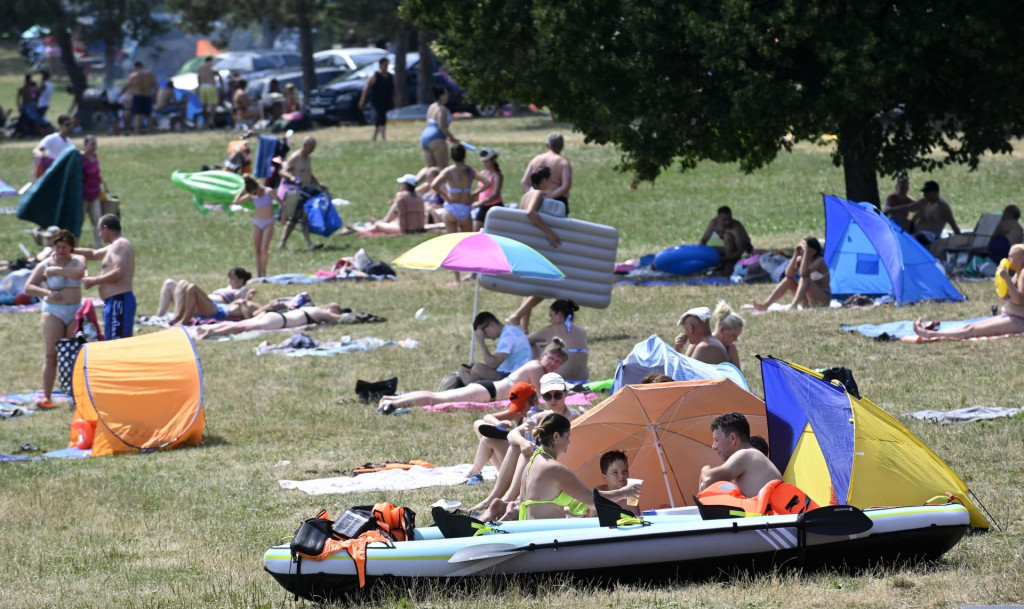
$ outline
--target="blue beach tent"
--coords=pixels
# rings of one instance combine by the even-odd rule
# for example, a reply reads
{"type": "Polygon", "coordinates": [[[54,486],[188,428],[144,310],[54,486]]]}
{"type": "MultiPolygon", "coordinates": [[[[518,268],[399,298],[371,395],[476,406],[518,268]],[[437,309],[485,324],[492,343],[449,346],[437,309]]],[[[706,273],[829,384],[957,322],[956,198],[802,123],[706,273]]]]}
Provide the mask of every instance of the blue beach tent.
{"type": "Polygon", "coordinates": [[[897,307],[924,300],[963,301],[965,296],[948,280],[941,265],[924,246],[869,204],[857,204],[832,195],[824,195],[824,205],[826,222],[824,256],[830,272],[830,284],[832,295],[838,297],[859,294],[872,296],[891,295],[897,307]]]}

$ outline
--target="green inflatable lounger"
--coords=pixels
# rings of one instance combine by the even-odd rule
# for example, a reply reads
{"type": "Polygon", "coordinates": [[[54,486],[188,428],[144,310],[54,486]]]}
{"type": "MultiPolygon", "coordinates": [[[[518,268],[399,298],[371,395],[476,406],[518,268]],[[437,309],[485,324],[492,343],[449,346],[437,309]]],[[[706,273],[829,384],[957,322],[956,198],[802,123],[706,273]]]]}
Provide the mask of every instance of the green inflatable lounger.
{"type": "Polygon", "coordinates": [[[228,215],[233,215],[230,205],[234,200],[238,193],[242,191],[244,184],[242,176],[231,172],[220,170],[211,170],[202,172],[188,173],[176,171],[172,173],[171,180],[173,184],[193,194],[193,202],[199,211],[204,214],[209,212],[204,206],[202,202],[219,203],[228,215]]]}

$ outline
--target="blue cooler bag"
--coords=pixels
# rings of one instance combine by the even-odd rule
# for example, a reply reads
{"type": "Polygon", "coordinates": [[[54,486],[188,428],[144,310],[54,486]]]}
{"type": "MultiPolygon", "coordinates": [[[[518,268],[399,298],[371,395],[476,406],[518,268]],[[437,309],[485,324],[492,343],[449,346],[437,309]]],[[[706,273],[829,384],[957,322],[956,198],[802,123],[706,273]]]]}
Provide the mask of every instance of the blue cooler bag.
{"type": "Polygon", "coordinates": [[[308,199],[304,205],[310,232],[317,235],[328,237],[342,227],[342,220],[331,201],[329,194],[322,193],[308,199]]]}

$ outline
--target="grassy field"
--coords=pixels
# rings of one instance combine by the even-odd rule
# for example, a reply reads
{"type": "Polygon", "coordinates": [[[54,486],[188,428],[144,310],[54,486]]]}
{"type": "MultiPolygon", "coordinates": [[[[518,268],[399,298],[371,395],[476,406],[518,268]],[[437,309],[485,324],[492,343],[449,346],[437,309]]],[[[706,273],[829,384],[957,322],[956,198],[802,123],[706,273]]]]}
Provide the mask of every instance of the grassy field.
{"type": "MultiPolygon", "coordinates": [[[[388,323],[316,329],[318,340],[336,340],[342,335],[420,340],[417,350],[383,349],[322,359],[253,355],[257,341],[198,343],[205,381],[206,443],[201,448],[101,459],[0,464],[0,552],[6,558],[0,607],[289,607],[295,603],[262,569],[262,552],[324,506],[334,514],[349,506],[386,500],[414,508],[426,525],[430,504],[442,496],[472,505],[488,492],[482,487],[437,488],[406,492],[314,497],[280,488],[277,480],[322,477],[369,462],[421,458],[444,465],[470,461],[475,447],[468,414],[375,415],[372,407],[349,401],[357,379],[375,380],[398,375],[401,390],[429,388],[466,358],[473,291],[447,288],[448,273],[401,271],[398,282],[321,284],[309,287],[315,299],[383,315],[388,323]],[[421,306],[430,313],[424,322],[412,316],[421,306]]],[[[1003,604],[1023,601],[1021,528],[1022,420],[1018,418],[944,427],[916,422],[907,425],[956,470],[1008,531],[967,538],[939,563],[859,574],[767,575],[723,582],[590,592],[553,584],[533,593],[509,591],[504,606],[681,607],[954,607],[965,604],[1003,604]]],[[[620,260],[697,239],[718,205],[730,204],[761,247],[790,247],[806,234],[823,234],[821,192],[844,194],[842,171],[831,164],[827,149],[805,145],[751,176],[731,165],[704,164],[685,175],[671,170],[653,184],[630,190],[629,177],[615,173],[616,149],[588,145],[566,125],[530,118],[457,121],[452,130],[467,141],[497,147],[508,182],[505,198],[516,199],[522,169],[553,128],[568,134],[567,155],[574,165],[573,214],[579,218],[614,225],[620,232],[620,260]]],[[[974,405],[1021,406],[1020,339],[919,345],[878,343],[841,332],[839,325],[914,318],[955,319],[984,315],[995,301],[992,286],[984,281],[961,286],[971,299],[962,303],[749,316],[739,347],[750,386],[760,393],[760,374],[754,354],[769,354],[812,367],[844,365],[854,370],[862,392],[893,415],[926,408],[942,410],[974,405]]],[[[222,161],[230,132],[99,139],[99,153],[106,182],[122,199],[125,233],[138,250],[136,285],[140,314],[153,314],[164,278],[187,278],[210,290],[224,285],[227,267],[252,265],[250,223],[244,215],[198,214],[186,193],[170,185],[169,173],[222,161]]],[[[762,286],[616,288],[611,307],[581,310],[578,320],[590,333],[592,379],[608,378],[633,345],[654,333],[671,340],[681,311],[725,298],[738,307],[768,293],[762,286]]],[[[420,167],[419,124],[391,124],[388,143],[371,144],[369,127],[321,130],[313,167],[335,195],[353,202],[341,212],[348,222],[383,213],[398,176],[420,167]]],[[[977,173],[957,168],[912,177],[914,186],[936,178],[964,227],[981,215],[1018,202],[1024,163],[1017,157],[986,157],[977,173]]],[[[42,354],[38,315],[0,315],[0,393],[38,389],[42,354]]],[[[373,257],[389,261],[424,239],[420,236],[374,239],[335,236],[315,254],[304,251],[294,236],[287,252],[272,251],[270,273],[314,272],[363,246],[373,257]]],[[[71,415],[63,409],[0,423],[0,452],[12,452],[26,442],[47,450],[65,447],[71,415]]],[[[32,141],[0,143],[0,178],[17,186],[29,179],[32,141]]],[[[450,598],[418,593],[381,601],[384,606],[492,607],[495,600],[485,592],[450,598]]],[[[0,215],[0,255],[14,258],[29,226],[10,215],[0,215]]],[[[483,291],[480,306],[504,316],[516,308],[518,297],[483,291]]],[[[9,104],[20,75],[0,76],[0,99],[9,104]]],[[[297,287],[260,285],[259,299],[295,294],[297,287]]]]}

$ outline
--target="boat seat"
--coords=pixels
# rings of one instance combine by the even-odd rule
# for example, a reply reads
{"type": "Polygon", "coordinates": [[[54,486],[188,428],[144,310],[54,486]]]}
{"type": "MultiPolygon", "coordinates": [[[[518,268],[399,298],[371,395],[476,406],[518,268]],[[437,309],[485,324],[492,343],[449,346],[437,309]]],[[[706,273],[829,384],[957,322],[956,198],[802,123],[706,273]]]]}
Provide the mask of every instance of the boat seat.
{"type": "Polygon", "coordinates": [[[434,523],[446,539],[456,538],[473,537],[483,528],[487,528],[492,532],[504,532],[492,528],[482,521],[467,515],[451,513],[439,506],[434,506],[431,512],[434,523]]]}
{"type": "Polygon", "coordinates": [[[698,509],[702,520],[733,519],[745,517],[743,512],[737,508],[723,505],[705,505],[698,499],[697,495],[693,495],[693,500],[698,509]]]}

